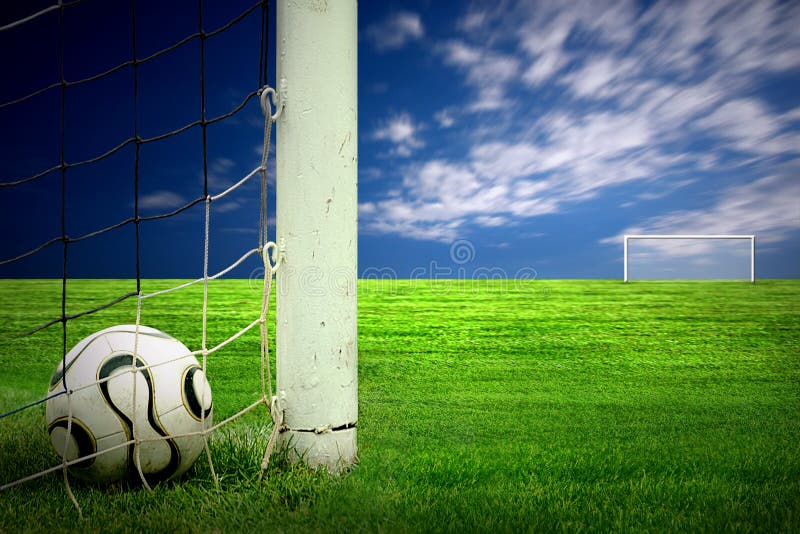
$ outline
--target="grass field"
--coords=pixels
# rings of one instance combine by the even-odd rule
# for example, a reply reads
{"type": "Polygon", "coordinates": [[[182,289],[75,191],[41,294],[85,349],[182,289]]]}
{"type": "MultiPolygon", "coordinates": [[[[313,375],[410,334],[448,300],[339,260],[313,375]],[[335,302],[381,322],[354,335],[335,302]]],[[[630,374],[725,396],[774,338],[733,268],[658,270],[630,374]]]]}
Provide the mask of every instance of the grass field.
{"type": "MultiPolygon", "coordinates": [[[[361,282],[359,308],[360,465],[344,477],[335,478],[278,461],[259,482],[258,463],[269,432],[262,412],[241,419],[213,436],[212,451],[222,482],[216,490],[204,458],[178,483],[158,486],[152,494],[139,487],[72,485],[85,513],[79,520],[57,474],[0,493],[0,532],[43,531],[345,531],[349,532],[590,531],[738,531],[791,532],[800,530],[800,281],[721,282],[517,281],[491,281],[439,281],[361,282]]],[[[60,281],[0,281],[0,412],[41,396],[61,353],[60,324],[24,339],[12,335],[60,314],[60,281]]],[[[0,420],[0,484],[58,463],[45,431],[43,406],[0,420]]],[[[230,414],[259,397],[257,332],[240,339],[208,362],[217,419],[230,414]]],[[[243,280],[213,282],[210,293],[210,345],[219,342],[258,316],[259,294],[243,280]]],[[[146,302],[142,322],[169,332],[192,348],[199,347],[201,291],[193,289],[146,302]]],[[[132,281],[71,281],[67,312],[82,311],[132,289],[132,281]]],[[[96,330],[135,319],[135,302],[130,301],[69,324],[69,345],[96,330]]],[[[145,281],[145,292],[168,286],[174,281],[145,281]]]]}

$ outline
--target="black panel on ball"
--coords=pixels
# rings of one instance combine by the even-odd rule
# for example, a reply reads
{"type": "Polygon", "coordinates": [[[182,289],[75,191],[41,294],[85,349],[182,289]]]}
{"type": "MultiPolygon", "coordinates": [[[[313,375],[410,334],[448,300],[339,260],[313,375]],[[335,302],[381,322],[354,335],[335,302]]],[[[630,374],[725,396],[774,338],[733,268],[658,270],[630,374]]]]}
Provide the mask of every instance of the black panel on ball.
{"type": "MultiPolygon", "coordinates": [[[[69,419],[65,417],[53,421],[49,426],[49,434],[56,428],[63,428],[68,431],[75,441],[78,451],[78,458],[90,455],[96,453],[96,442],[89,429],[78,420],[73,418],[70,426],[69,419]]],[[[72,465],[71,468],[76,468],[83,469],[91,467],[95,460],[95,456],[72,465]]]]}
{"type": "Polygon", "coordinates": [[[200,401],[196,395],[194,385],[194,376],[196,372],[201,370],[199,366],[192,366],[186,371],[184,379],[184,397],[189,411],[197,420],[201,420],[203,417],[208,418],[211,413],[213,404],[202,415],[202,406],[200,401]]]}

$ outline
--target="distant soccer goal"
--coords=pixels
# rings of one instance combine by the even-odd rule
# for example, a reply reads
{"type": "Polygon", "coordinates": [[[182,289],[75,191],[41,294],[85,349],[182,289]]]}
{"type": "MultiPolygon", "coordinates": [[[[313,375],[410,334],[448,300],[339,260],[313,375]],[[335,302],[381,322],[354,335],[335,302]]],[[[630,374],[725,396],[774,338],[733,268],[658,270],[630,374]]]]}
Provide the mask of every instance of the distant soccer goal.
{"type": "Polygon", "coordinates": [[[624,236],[624,250],[623,257],[624,267],[623,280],[626,284],[632,277],[636,279],[703,279],[744,280],[748,278],[751,283],[755,283],[755,235],[693,234],[636,234],[624,236]],[[632,247],[631,241],[637,241],[640,246],[632,247]]]}

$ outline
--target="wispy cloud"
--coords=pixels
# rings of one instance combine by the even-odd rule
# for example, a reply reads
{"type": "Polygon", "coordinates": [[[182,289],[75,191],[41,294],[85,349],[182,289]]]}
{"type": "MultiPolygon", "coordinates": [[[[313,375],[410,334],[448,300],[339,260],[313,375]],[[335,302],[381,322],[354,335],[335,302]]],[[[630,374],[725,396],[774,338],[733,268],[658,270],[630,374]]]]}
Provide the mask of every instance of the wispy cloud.
{"type": "Polygon", "coordinates": [[[237,210],[241,209],[242,205],[236,201],[231,200],[219,203],[215,203],[213,207],[215,213],[226,213],[233,212],[237,210]]]}
{"type": "Polygon", "coordinates": [[[383,200],[361,204],[361,212],[364,221],[362,227],[365,231],[381,233],[401,233],[413,238],[446,241],[454,239],[463,230],[463,226],[471,221],[482,226],[499,226],[509,222],[502,214],[525,217],[554,212],[558,208],[554,202],[535,198],[535,192],[540,188],[534,183],[493,181],[481,175],[471,166],[452,163],[444,160],[433,160],[413,169],[408,169],[399,194],[383,200]]]}
{"type": "MultiPolygon", "coordinates": [[[[800,182],[793,177],[772,175],[747,184],[732,186],[722,191],[712,205],[708,209],[677,210],[650,218],[637,225],[629,227],[615,235],[602,239],[600,243],[621,245],[624,234],[735,234],[746,235],[755,234],[760,243],[773,243],[785,240],[794,232],[800,230],[800,182]]],[[[692,256],[707,251],[710,244],[699,241],[694,243],[677,245],[670,242],[658,242],[648,243],[648,247],[676,256],[692,256]]]]}
{"type": "Polygon", "coordinates": [[[752,154],[771,155],[781,154],[800,153],[800,136],[797,131],[787,131],[791,117],[771,113],[762,102],[753,98],[742,98],[729,101],[698,121],[698,125],[724,140],[729,147],[752,154]]]}
{"type": "Polygon", "coordinates": [[[138,204],[140,209],[166,209],[178,207],[186,203],[185,198],[179,194],[168,190],[160,190],[144,195],[139,198],[138,204]]]}
{"type": "MultiPolygon", "coordinates": [[[[220,157],[211,161],[208,166],[208,183],[210,188],[214,190],[223,190],[229,187],[243,177],[235,177],[236,165],[234,161],[228,158],[220,157]]],[[[200,178],[202,182],[204,178],[201,171],[200,178]]]]}
{"type": "Polygon", "coordinates": [[[520,67],[518,59],[510,55],[489,50],[483,47],[470,45],[463,41],[456,39],[444,43],[440,49],[445,62],[458,68],[466,73],[467,82],[477,91],[478,97],[467,107],[471,110],[479,111],[496,110],[507,104],[506,91],[506,84],[516,78],[520,67]]]}
{"type": "MultiPolygon", "coordinates": [[[[650,190],[644,190],[643,192],[636,194],[636,199],[643,201],[651,201],[661,199],[666,197],[685,187],[689,186],[696,183],[697,179],[686,179],[663,183],[658,183],[656,189],[650,190]]],[[[625,204],[624,207],[628,207],[636,204],[637,203],[632,201],[625,204]]]]}
{"type": "Polygon", "coordinates": [[[401,11],[391,15],[381,22],[372,25],[366,28],[365,35],[373,44],[377,50],[381,51],[397,49],[401,48],[411,41],[422,38],[424,34],[424,27],[418,14],[408,11],[401,11]]]}

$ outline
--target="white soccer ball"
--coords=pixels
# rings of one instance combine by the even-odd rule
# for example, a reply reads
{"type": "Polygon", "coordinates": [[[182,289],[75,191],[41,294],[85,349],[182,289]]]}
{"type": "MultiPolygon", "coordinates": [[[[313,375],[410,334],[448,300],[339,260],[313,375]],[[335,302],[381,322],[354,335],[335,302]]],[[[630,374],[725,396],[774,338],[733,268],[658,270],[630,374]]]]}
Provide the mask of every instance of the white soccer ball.
{"type": "Polygon", "coordinates": [[[50,398],[46,404],[46,418],[52,443],[57,452],[68,461],[96,453],[103,453],[72,465],[69,470],[79,478],[99,482],[109,482],[127,478],[138,481],[138,460],[148,484],[153,484],[179,476],[191,466],[203,450],[204,442],[202,435],[178,437],[171,436],[202,431],[212,425],[212,402],[210,386],[196,359],[184,344],[161,331],[140,325],[137,342],[135,325],[119,325],[98,332],[82,340],[66,355],[66,376],[61,362],[57,367],[49,385],[50,396],[64,390],[64,381],[71,395],[62,394],[50,398]],[[140,441],[138,458],[133,444],[123,445],[133,438],[133,432],[140,441]],[[134,349],[137,372],[132,371],[134,349]],[[134,376],[136,383],[134,410],[134,376]]]}

